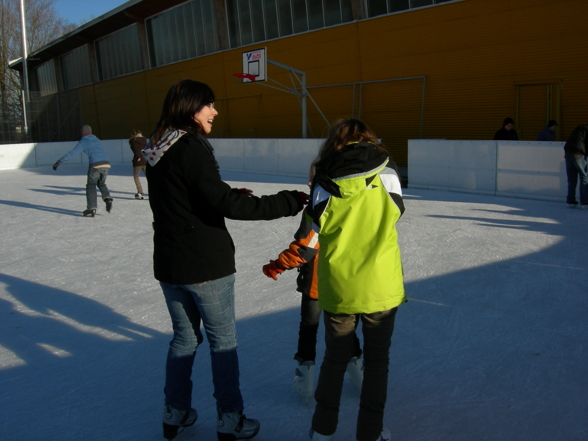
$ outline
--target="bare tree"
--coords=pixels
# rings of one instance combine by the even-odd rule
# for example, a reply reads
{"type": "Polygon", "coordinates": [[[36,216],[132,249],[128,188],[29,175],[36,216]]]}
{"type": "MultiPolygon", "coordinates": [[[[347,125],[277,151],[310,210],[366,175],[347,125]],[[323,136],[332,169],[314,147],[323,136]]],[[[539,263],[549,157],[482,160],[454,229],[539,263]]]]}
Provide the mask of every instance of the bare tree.
{"type": "MultiPolygon", "coordinates": [[[[17,72],[9,67],[9,62],[22,57],[22,48],[20,10],[19,0],[0,0],[0,143],[3,142],[3,133],[10,132],[10,125],[14,125],[14,120],[22,119],[21,80],[17,72]]],[[[25,0],[28,49],[29,53],[38,49],[62,35],[73,30],[76,26],[65,21],[58,13],[54,6],[54,0],[25,0]]]]}

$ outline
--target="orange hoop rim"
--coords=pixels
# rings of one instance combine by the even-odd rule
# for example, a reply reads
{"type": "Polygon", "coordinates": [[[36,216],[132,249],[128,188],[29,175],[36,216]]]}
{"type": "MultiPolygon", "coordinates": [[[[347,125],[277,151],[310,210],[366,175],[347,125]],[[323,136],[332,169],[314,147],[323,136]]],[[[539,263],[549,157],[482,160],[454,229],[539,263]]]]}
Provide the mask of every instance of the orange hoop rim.
{"type": "Polygon", "coordinates": [[[247,73],[234,73],[233,76],[243,79],[247,79],[250,81],[255,81],[255,76],[251,74],[247,73]]]}

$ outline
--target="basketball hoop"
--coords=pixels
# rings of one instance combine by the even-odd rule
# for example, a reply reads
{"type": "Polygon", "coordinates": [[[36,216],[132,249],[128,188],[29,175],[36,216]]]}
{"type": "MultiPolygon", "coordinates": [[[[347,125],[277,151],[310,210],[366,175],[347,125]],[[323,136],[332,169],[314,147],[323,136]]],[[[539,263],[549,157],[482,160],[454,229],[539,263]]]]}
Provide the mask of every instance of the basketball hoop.
{"type": "Polygon", "coordinates": [[[254,75],[247,73],[234,73],[233,76],[235,76],[237,78],[244,80],[249,80],[247,81],[241,81],[244,82],[255,82],[255,75],[254,75]]]}

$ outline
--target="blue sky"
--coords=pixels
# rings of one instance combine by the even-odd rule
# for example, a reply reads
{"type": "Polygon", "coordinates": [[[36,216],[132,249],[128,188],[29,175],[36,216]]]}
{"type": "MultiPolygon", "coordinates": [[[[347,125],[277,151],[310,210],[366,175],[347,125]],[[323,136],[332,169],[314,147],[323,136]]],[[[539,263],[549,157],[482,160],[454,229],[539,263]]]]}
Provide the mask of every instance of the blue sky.
{"type": "Polygon", "coordinates": [[[127,2],[129,0],[55,0],[54,5],[60,16],[72,23],[79,24],[80,20],[89,21],[127,2]]]}

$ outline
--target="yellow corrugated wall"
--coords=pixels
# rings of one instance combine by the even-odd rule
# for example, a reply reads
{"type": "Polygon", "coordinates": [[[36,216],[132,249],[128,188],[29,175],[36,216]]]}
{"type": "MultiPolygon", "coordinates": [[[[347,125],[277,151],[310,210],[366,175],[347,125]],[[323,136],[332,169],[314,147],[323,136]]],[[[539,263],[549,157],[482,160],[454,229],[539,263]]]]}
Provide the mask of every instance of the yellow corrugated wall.
{"type": "MultiPolygon", "coordinates": [[[[227,51],[134,74],[85,87],[82,96],[84,117],[103,138],[129,137],[131,129],[138,127],[148,133],[157,121],[166,91],[176,79],[191,78],[208,83],[215,91],[219,113],[211,137],[300,137],[302,124],[298,99],[293,95],[256,84],[239,84],[231,74],[241,71],[241,55],[243,51],[266,46],[268,58],[306,72],[309,91],[329,121],[344,117],[361,117],[371,126],[388,147],[399,165],[407,165],[407,139],[420,137],[422,109],[422,137],[427,138],[468,139],[491,139],[505,117],[520,118],[522,139],[533,139],[544,125],[532,107],[545,101],[532,93],[545,89],[523,87],[547,83],[559,90],[550,106],[558,109],[559,139],[563,141],[576,125],[588,122],[588,59],[585,55],[588,39],[585,23],[588,16],[588,0],[464,0],[344,25],[227,51]],[[425,83],[424,106],[421,110],[423,83],[425,83]],[[416,77],[410,80],[371,82],[416,77]],[[319,87],[333,84],[349,84],[335,87],[319,87]]],[[[309,99],[308,116],[311,126],[307,136],[323,137],[329,128],[309,99]]],[[[291,85],[289,75],[278,67],[268,65],[268,76],[284,85],[291,85]]]]}

